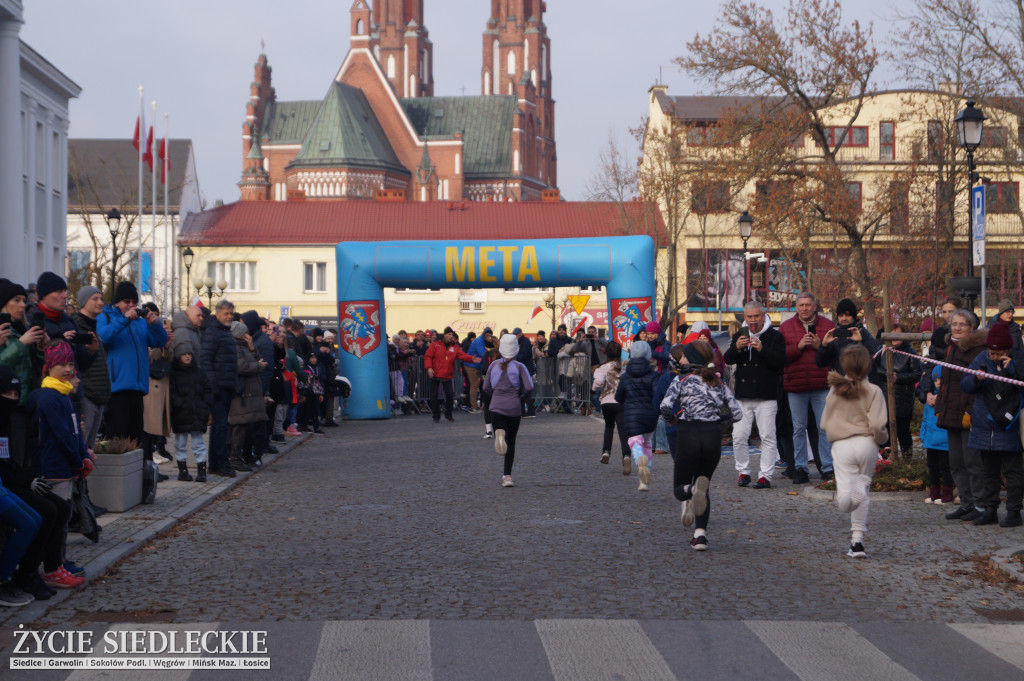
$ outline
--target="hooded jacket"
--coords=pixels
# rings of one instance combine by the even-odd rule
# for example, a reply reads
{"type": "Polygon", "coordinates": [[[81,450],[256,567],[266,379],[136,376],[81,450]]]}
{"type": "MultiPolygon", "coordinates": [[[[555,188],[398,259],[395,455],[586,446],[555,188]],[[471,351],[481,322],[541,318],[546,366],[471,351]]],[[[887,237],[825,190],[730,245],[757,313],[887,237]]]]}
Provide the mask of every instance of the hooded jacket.
{"type": "MultiPolygon", "coordinates": [[[[971,413],[971,427],[968,439],[968,446],[981,451],[1015,452],[1019,454],[1022,448],[1018,423],[1015,419],[1008,427],[1003,427],[995,421],[990,407],[992,402],[1006,408],[1000,410],[1010,420],[1018,416],[1021,409],[1021,389],[1011,384],[990,379],[982,380],[972,374],[964,374],[960,381],[960,385],[963,391],[975,397],[971,413]],[[991,399],[994,395],[998,395],[998,399],[991,399]]],[[[1005,369],[990,359],[987,352],[980,352],[972,362],[969,368],[1020,380],[1018,373],[1024,369],[1011,360],[1005,369]]]]}
{"type": "Polygon", "coordinates": [[[130,321],[115,305],[107,305],[97,318],[97,334],[106,348],[106,355],[111,384],[111,392],[138,391],[147,394],[149,390],[149,348],[162,348],[168,343],[168,335],[160,322],[149,324],[141,317],[130,321]]]}
{"type": "MultiPolygon", "coordinates": [[[[944,429],[958,432],[963,429],[963,416],[972,412],[975,395],[965,392],[962,388],[961,379],[965,373],[942,366],[941,383],[935,406],[937,424],[944,429]]],[[[987,330],[975,330],[954,344],[948,336],[945,362],[967,368],[978,355],[985,351],[985,343],[987,336],[987,330]]]]}
{"type": "Polygon", "coordinates": [[[264,394],[268,394],[274,371],[274,349],[273,342],[269,336],[262,331],[262,320],[256,311],[252,310],[242,313],[242,320],[246,325],[248,332],[252,339],[254,347],[262,360],[267,363],[260,375],[261,382],[264,394]]]}
{"type": "Polygon", "coordinates": [[[621,374],[615,394],[615,401],[623,405],[623,432],[627,438],[637,435],[653,432],[657,425],[659,413],[654,404],[654,396],[659,376],[652,368],[650,357],[636,357],[629,360],[621,374]]]}
{"type": "Polygon", "coordinates": [[[724,354],[726,364],[736,366],[734,392],[737,399],[778,400],[780,380],[785,366],[786,352],[786,342],[781,333],[773,328],[770,317],[766,315],[764,323],[760,331],[751,333],[752,337],[756,337],[761,341],[762,350],[753,350],[749,345],[742,350],[737,349],[737,342],[741,332],[735,334],[728,349],[724,354]]]}
{"type": "Polygon", "coordinates": [[[192,323],[185,311],[179,311],[173,315],[171,325],[175,340],[175,345],[182,341],[187,342],[192,349],[193,364],[202,368],[201,356],[202,352],[202,343],[199,331],[192,323]]]}
{"type": "Polygon", "coordinates": [[[229,327],[220,323],[215,316],[211,316],[205,326],[205,330],[202,337],[202,359],[200,365],[206,373],[215,392],[220,391],[230,391],[235,394],[237,374],[237,357],[236,342],[230,331],[229,327]]]}

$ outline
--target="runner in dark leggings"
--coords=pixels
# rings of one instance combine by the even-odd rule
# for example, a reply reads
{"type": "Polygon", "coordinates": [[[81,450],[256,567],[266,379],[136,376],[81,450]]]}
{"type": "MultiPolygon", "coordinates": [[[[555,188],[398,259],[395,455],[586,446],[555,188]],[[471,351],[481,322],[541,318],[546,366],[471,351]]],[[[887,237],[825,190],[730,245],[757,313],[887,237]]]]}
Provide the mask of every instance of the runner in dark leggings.
{"type": "Polygon", "coordinates": [[[515,455],[515,444],[517,434],[523,413],[523,402],[532,399],[533,384],[529,372],[524,365],[514,359],[518,351],[518,341],[514,335],[508,334],[501,337],[499,344],[500,359],[491,363],[487,371],[482,390],[489,396],[488,408],[490,412],[494,429],[495,449],[498,454],[504,456],[504,472],[501,483],[503,487],[514,487],[511,474],[515,455]]]}
{"type": "Polygon", "coordinates": [[[676,498],[682,502],[682,523],[687,526],[697,524],[690,547],[702,551],[707,549],[707,528],[710,511],[708,492],[709,482],[721,457],[721,422],[725,419],[734,423],[742,418],[741,409],[732,393],[715,372],[713,351],[705,341],[695,341],[683,347],[683,358],[671,358],[673,370],[680,374],[670,386],[659,407],[668,424],[678,422],[673,488],[676,498]],[[729,416],[722,417],[727,409],[729,416]]]}
{"type": "MultiPolygon", "coordinates": [[[[622,370],[621,357],[621,346],[612,340],[606,347],[607,361],[594,371],[592,389],[595,394],[599,394],[601,409],[605,424],[602,453],[600,461],[603,465],[609,462],[614,433],[617,425],[623,462],[628,461],[630,454],[630,449],[623,430],[624,414],[622,405],[615,401],[614,397],[622,370]]],[[[624,468],[624,474],[629,474],[629,468],[624,468]]]]}

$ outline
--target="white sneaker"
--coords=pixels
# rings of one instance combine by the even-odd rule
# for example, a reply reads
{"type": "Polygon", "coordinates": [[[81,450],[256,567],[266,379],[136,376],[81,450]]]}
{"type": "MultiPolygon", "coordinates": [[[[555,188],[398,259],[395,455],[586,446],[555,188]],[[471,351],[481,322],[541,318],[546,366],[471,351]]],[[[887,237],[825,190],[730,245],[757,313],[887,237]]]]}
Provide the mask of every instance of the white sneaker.
{"type": "Polygon", "coordinates": [[[502,429],[497,429],[494,431],[495,443],[495,449],[498,455],[505,455],[507,451],[507,445],[505,439],[505,431],[502,429]]]}
{"type": "Polygon", "coordinates": [[[681,520],[683,525],[687,527],[693,526],[695,519],[689,499],[681,502],[681,520]]]}
{"type": "Polygon", "coordinates": [[[514,487],[514,483],[511,475],[507,475],[502,477],[501,486],[507,488],[514,487]]]}
{"type": "Polygon", "coordinates": [[[600,460],[601,465],[602,464],[608,464],[610,457],[610,452],[606,452],[608,451],[602,453],[600,460]]]}
{"type": "Polygon", "coordinates": [[[651,472],[648,463],[648,457],[644,455],[639,456],[637,461],[638,467],[638,475],[640,480],[638,488],[639,491],[648,491],[651,478],[651,472]]]}
{"type": "Polygon", "coordinates": [[[483,439],[492,439],[494,435],[492,431],[485,431],[485,434],[483,435],[483,439]]]}
{"type": "Polygon", "coordinates": [[[693,486],[693,495],[690,501],[690,509],[694,517],[703,514],[707,508],[708,500],[707,492],[709,485],[709,479],[705,476],[698,477],[693,486]]]}

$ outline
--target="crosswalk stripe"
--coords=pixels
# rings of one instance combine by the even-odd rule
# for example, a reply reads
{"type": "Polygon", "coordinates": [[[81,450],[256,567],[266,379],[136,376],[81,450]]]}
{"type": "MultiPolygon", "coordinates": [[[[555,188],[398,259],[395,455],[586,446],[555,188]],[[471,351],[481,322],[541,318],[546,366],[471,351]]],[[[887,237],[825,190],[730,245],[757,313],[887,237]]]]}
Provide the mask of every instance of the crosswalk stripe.
{"type": "MultiPolygon", "coordinates": [[[[172,632],[199,631],[203,632],[217,630],[217,623],[169,624],[165,623],[153,624],[119,623],[111,626],[106,630],[111,632],[128,631],[158,631],[167,633],[172,632]]],[[[120,670],[92,669],[72,671],[66,681],[96,681],[107,680],[126,673],[120,670]]],[[[154,681],[188,681],[193,670],[183,669],[171,670],[147,670],[138,674],[154,681]]],[[[104,651],[104,643],[101,635],[94,638],[94,651],[88,657],[126,657],[123,655],[112,655],[104,651]]],[[[161,653],[155,654],[137,655],[132,657],[182,657],[178,655],[161,653]]]]}
{"type": "Polygon", "coordinates": [[[917,677],[846,625],[837,623],[766,621],[746,621],[745,623],[777,657],[804,681],[921,681],[917,677]],[[818,650],[820,654],[808,655],[808,650],[818,650]]]}
{"type": "Polygon", "coordinates": [[[949,624],[951,628],[993,654],[1024,671],[1024,646],[1021,645],[1024,640],[1024,625],[1016,625],[1006,624],[949,624]]]}
{"type": "Polygon", "coordinates": [[[535,623],[556,681],[591,681],[595,679],[615,679],[619,681],[676,681],[676,677],[636,620],[543,620],[535,623]]]}
{"type": "Polygon", "coordinates": [[[309,677],[310,681],[338,681],[342,679],[372,679],[376,681],[432,681],[429,629],[429,621],[402,620],[398,621],[328,621],[323,628],[312,671],[309,677]]]}

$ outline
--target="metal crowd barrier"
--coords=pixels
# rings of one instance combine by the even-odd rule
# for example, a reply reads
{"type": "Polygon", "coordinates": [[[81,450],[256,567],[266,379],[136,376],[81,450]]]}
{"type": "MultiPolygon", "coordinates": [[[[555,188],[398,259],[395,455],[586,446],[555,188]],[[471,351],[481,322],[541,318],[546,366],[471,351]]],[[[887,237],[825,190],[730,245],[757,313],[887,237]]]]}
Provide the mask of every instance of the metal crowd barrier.
{"type": "MultiPolygon", "coordinates": [[[[536,373],[533,377],[534,383],[533,399],[536,407],[541,410],[559,413],[589,414],[594,410],[590,358],[584,355],[571,357],[545,357],[535,359],[536,373]]],[[[401,371],[399,362],[392,361],[389,366],[392,408],[397,413],[429,413],[429,377],[423,366],[423,357],[418,356],[407,359],[407,371],[401,371]]],[[[463,403],[463,397],[468,394],[464,381],[461,362],[456,362],[453,384],[453,399],[457,405],[463,403]]],[[[477,405],[464,405],[473,409],[477,405]]],[[[444,397],[442,392],[439,399],[444,397]]]]}

